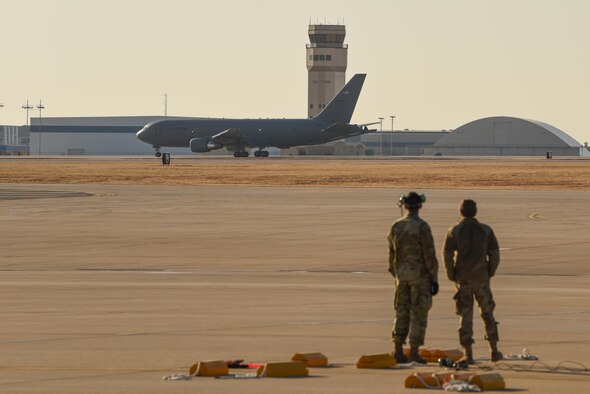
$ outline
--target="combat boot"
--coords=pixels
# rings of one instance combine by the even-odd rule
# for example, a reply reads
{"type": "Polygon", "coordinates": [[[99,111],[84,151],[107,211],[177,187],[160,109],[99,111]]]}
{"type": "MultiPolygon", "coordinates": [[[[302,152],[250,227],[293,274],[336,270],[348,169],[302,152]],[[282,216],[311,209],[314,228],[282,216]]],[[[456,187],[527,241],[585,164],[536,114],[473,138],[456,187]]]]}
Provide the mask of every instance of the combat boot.
{"type": "Polygon", "coordinates": [[[397,363],[399,364],[406,363],[408,362],[408,358],[404,355],[403,348],[403,343],[399,342],[395,342],[395,348],[394,357],[397,363]]]}
{"type": "Polygon", "coordinates": [[[411,346],[410,353],[408,357],[408,362],[415,362],[421,364],[427,364],[427,361],[421,357],[418,353],[419,351],[419,347],[417,346],[411,346]]]}
{"type": "Polygon", "coordinates": [[[465,351],[465,355],[460,359],[457,361],[460,363],[465,362],[470,365],[476,364],[475,363],[473,357],[472,345],[471,344],[464,346],[465,351]]]}
{"type": "Polygon", "coordinates": [[[503,354],[498,350],[497,343],[496,341],[490,341],[491,356],[491,360],[492,362],[496,362],[502,360],[503,358],[503,354]]]}

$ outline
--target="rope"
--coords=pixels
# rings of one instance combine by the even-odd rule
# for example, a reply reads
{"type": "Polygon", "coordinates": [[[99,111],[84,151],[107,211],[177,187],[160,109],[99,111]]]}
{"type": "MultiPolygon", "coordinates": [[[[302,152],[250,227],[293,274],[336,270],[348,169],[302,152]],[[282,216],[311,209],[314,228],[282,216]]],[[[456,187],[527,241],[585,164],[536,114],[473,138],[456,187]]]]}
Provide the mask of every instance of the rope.
{"type": "Polygon", "coordinates": [[[586,376],[590,376],[590,369],[580,362],[569,360],[563,360],[553,367],[541,361],[536,361],[530,365],[516,364],[511,364],[503,362],[498,362],[492,365],[486,364],[476,364],[476,367],[482,370],[489,371],[496,369],[499,370],[505,370],[517,372],[529,372],[550,373],[569,374],[586,376]],[[578,367],[570,367],[565,364],[572,364],[578,367]]]}
{"type": "Polygon", "coordinates": [[[433,389],[440,390],[442,387],[442,385],[436,376],[433,376],[437,382],[437,386],[435,386],[427,384],[420,374],[416,373],[413,375],[419,380],[422,385],[428,389],[433,389]]]}

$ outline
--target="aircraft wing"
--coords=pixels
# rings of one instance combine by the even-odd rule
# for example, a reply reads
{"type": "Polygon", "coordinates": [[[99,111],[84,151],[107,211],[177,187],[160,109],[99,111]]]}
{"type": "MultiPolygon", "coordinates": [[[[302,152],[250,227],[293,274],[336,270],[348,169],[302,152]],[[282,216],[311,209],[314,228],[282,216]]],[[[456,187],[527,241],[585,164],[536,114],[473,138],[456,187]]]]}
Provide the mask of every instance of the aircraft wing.
{"type": "Polygon", "coordinates": [[[379,121],[376,122],[374,122],[362,124],[359,126],[368,126],[382,123],[379,121]]]}
{"type": "Polygon", "coordinates": [[[334,134],[339,136],[338,138],[349,137],[364,134],[375,130],[370,130],[364,125],[358,126],[360,125],[353,125],[345,123],[336,123],[322,130],[322,132],[334,134]]]}
{"type": "Polygon", "coordinates": [[[240,131],[240,129],[236,128],[230,128],[215,135],[211,137],[211,140],[216,143],[220,144],[224,146],[244,147],[249,146],[249,142],[240,131]]]}

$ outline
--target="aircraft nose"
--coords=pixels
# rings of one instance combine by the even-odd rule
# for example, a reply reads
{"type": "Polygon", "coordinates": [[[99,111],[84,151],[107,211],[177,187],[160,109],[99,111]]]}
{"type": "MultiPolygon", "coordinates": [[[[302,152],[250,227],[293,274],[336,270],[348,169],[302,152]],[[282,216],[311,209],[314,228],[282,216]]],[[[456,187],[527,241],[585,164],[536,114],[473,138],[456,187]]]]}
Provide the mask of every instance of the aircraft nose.
{"type": "Polygon", "coordinates": [[[143,128],[136,133],[136,137],[141,140],[145,142],[147,135],[148,126],[144,126],[143,128]]]}

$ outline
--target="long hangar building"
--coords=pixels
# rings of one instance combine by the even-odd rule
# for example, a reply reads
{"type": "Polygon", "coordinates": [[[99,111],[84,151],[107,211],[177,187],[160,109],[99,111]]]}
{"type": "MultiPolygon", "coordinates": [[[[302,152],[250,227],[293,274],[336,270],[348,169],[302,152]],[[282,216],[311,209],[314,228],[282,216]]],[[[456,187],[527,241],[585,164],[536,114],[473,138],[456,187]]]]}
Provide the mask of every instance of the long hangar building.
{"type": "MultiPolygon", "coordinates": [[[[495,116],[469,122],[452,131],[397,131],[391,130],[380,133],[372,133],[321,146],[299,147],[283,150],[282,154],[302,155],[307,154],[383,155],[394,156],[412,155],[437,156],[543,156],[550,152],[555,156],[590,156],[588,149],[566,133],[553,126],[537,121],[505,116],[495,116]]],[[[136,138],[135,133],[149,122],[170,117],[158,116],[136,116],[132,117],[76,117],[32,118],[30,133],[30,155],[103,155],[112,154],[125,155],[150,154],[154,152],[153,148],[136,138]]],[[[310,43],[306,45],[306,64],[308,71],[308,95],[307,116],[316,116],[345,84],[348,52],[348,47],[345,43],[346,30],[344,25],[319,25],[309,25],[308,32],[310,43]]],[[[174,154],[192,154],[188,148],[165,148],[174,154]]],[[[209,154],[228,153],[223,150],[209,154]]]]}

